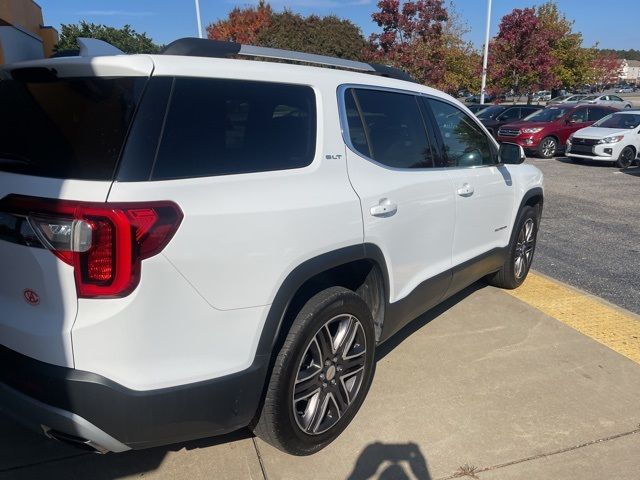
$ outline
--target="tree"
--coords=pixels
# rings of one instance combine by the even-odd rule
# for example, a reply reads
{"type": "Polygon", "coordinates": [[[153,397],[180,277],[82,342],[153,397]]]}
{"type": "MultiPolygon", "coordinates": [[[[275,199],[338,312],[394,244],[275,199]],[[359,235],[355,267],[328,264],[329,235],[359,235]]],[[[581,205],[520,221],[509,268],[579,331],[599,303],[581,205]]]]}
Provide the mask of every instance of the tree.
{"type": "Polygon", "coordinates": [[[359,59],[366,43],[359,28],[351,22],[334,16],[320,17],[316,15],[305,17],[287,10],[276,13],[266,1],[262,0],[256,7],[234,8],[229,14],[228,18],[211,24],[207,29],[209,39],[234,41],[259,46],[299,51],[310,53],[335,56],[343,58],[359,59]]]}
{"type": "Polygon", "coordinates": [[[554,73],[554,69],[558,62],[552,55],[551,44],[549,32],[542,28],[541,22],[536,15],[536,11],[532,7],[523,9],[516,9],[503,17],[500,23],[498,33],[490,47],[491,55],[491,66],[490,70],[491,82],[495,89],[502,91],[507,91],[511,89],[519,96],[526,93],[530,95],[534,89],[549,89],[558,85],[559,81],[554,73]]]}
{"type": "Polygon", "coordinates": [[[255,7],[235,8],[228,14],[228,18],[211,24],[207,27],[208,39],[232,41],[245,44],[255,45],[258,36],[262,30],[266,28],[271,24],[273,17],[272,7],[263,0],[260,0],[259,4],[255,7]]]}
{"type": "Polygon", "coordinates": [[[392,64],[403,69],[419,82],[435,86],[441,85],[445,80],[445,60],[446,52],[443,31],[449,16],[442,0],[425,0],[405,1],[401,6],[399,0],[380,0],[377,5],[380,10],[372,14],[373,21],[382,29],[382,33],[375,33],[371,35],[366,56],[369,60],[392,64]]]}
{"type": "Polygon", "coordinates": [[[619,59],[612,53],[605,54],[601,53],[597,53],[592,60],[589,68],[587,78],[590,85],[594,86],[599,90],[603,90],[606,85],[612,84],[618,81],[622,71],[621,63],[619,59]]]}
{"type": "Polygon", "coordinates": [[[257,37],[257,44],[265,47],[278,48],[350,59],[361,59],[366,42],[359,28],[349,20],[341,19],[334,15],[321,17],[314,15],[304,17],[285,9],[283,12],[274,14],[269,25],[260,31],[257,37]]]}
{"type": "Polygon", "coordinates": [[[78,24],[62,24],[59,40],[55,51],[60,52],[66,50],[78,50],[79,46],[77,42],[77,37],[95,38],[109,43],[128,54],[143,53],[151,54],[156,53],[160,50],[160,46],[156,45],[145,33],[137,33],[129,24],[120,29],[104,25],[89,23],[82,21],[78,24]]]}
{"type": "Polygon", "coordinates": [[[443,26],[444,59],[445,71],[443,80],[434,86],[449,93],[454,94],[461,90],[477,93],[480,89],[480,80],[482,64],[482,56],[474,47],[471,42],[464,42],[462,37],[469,32],[469,27],[461,19],[452,2],[448,9],[448,19],[443,26]]]}
{"type": "Polygon", "coordinates": [[[559,83],[566,88],[571,89],[586,84],[586,77],[592,57],[591,51],[582,47],[583,39],[581,33],[573,32],[573,22],[569,20],[559,10],[557,4],[551,1],[538,6],[536,13],[541,27],[546,33],[548,37],[551,54],[555,60],[555,64],[552,68],[552,73],[559,83]]]}

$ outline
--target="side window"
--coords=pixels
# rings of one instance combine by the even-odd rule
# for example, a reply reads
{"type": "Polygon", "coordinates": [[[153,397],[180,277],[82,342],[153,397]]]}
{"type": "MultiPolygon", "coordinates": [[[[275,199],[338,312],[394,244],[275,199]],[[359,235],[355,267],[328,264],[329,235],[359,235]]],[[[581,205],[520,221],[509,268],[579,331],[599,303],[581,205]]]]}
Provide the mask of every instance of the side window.
{"type": "Polygon", "coordinates": [[[599,120],[610,113],[612,113],[610,111],[602,108],[598,108],[594,107],[593,108],[589,108],[588,119],[588,121],[595,121],[599,120]]]}
{"type": "Polygon", "coordinates": [[[511,121],[516,120],[520,118],[520,108],[514,107],[515,108],[510,108],[508,109],[500,115],[499,120],[502,121],[511,121]]]}
{"type": "Polygon", "coordinates": [[[574,111],[570,116],[569,119],[570,122],[575,123],[579,123],[586,122],[587,120],[587,110],[588,109],[585,108],[574,111]]]}
{"type": "Polygon", "coordinates": [[[187,78],[176,78],[161,140],[152,174],[152,179],[168,179],[235,174],[300,168],[309,165],[314,158],[316,141],[316,118],[315,95],[312,89],[306,86],[221,79],[187,78]]]}
{"type": "Polygon", "coordinates": [[[462,111],[450,104],[433,99],[426,100],[430,106],[441,134],[444,146],[444,162],[443,167],[463,167],[495,164],[494,149],[488,137],[474,121],[462,111]]]}
{"type": "Polygon", "coordinates": [[[620,102],[624,101],[620,97],[611,95],[610,97],[609,95],[609,99],[613,101],[620,102]]]}
{"type": "Polygon", "coordinates": [[[528,116],[537,111],[538,111],[538,109],[532,108],[522,107],[521,110],[521,114],[520,118],[524,118],[528,116]]]}
{"type": "Polygon", "coordinates": [[[432,152],[416,97],[412,95],[371,89],[350,89],[345,92],[345,103],[351,143],[358,152],[386,166],[397,168],[427,168],[433,166],[432,152]]]}

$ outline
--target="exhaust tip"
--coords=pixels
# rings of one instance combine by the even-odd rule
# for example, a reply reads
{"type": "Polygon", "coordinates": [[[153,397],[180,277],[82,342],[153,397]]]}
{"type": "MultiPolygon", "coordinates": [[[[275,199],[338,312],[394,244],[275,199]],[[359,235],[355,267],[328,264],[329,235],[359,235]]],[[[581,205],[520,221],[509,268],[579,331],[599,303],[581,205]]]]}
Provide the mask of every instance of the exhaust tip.
{"type": "Polygon", "coordinates": [[[87,451],[92,453],[105,454],[109,452],[109,450],[88,439],[69,434],[52,429],[42,425],[43,432],[47,437],[82,450],[87,451]]]}

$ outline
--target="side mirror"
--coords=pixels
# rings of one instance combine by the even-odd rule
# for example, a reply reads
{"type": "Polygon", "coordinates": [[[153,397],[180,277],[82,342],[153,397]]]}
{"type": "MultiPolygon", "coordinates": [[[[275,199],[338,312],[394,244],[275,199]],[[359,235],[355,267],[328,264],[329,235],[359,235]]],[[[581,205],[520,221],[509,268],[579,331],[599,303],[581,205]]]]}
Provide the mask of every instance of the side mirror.
{"type": "Polygon", "coordinates": [[[524,162],[526,157],[523,147],[519,145],[512,143],[501,143],[499,150],[499,159],[500,163],[505,164],[520,164],[524,162]]]}

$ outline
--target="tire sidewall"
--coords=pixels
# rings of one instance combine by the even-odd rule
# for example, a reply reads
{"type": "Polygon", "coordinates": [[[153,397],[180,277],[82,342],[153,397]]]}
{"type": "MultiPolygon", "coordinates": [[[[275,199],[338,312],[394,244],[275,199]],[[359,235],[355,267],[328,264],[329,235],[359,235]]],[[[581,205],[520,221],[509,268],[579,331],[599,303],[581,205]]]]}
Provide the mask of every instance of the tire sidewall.
{"type": "Polygon", "coordinates": [[[508,281],[515,287],[520,286],[525,280],[529,272],[531,263],[525,273],[520,279],[516,278],[515,271],[515,257],[517,241],[520,232],[526,221],[530,218],[534,221],[534,243],[532,253],[532,261],[535,256],[535,252],[537,245],[537,238],[539,221],[536,209],[530,206],[524,206],[520,212],[511,238],[508,260],[507,258],[506,273],[508,276],[508,281]]]}
{"type": "Polygon", "coordinates": [[[632,165],[635,158],[631,160],[627,163],[624,163],[623,159],[623,155],[625,151],[630,150],[635,153],[632,147],[631,146],[627,146],[625,147],[624,147],[622,151],[621,151],[617,161],[616,162],[616,166],[620,168],[627,168],[632,165]]]}
{"type": "Polygon", "coordinates": [[[285,353],[281,352],[276,363],[285,372],[280,377],[280,383],[277,387],[278,401],[280,405],[277,421],[283,441],[289,444],[295,444],[300,451],[299,454],[310,454],[323,448],[337,438],[353,419],[365,399],[373,378],[375,367],[375,333],[371,313],[365,302],[354,292],[340,292],[310,311],[303,309],[295,320],[305,322],[301,330],[295,332],[293,347],[285,353]],[[294,414],[292,403],[293,390],[298,367],[310,341],[328,320],[343,313],[351,314],[359,320],[364,330],[367,343],[366,348],[365,372],[362,384],[356,398],[347,411],[334,426],[327,431],[317,435],[311,435],[304,432],[298,427],[294,414]]]}

